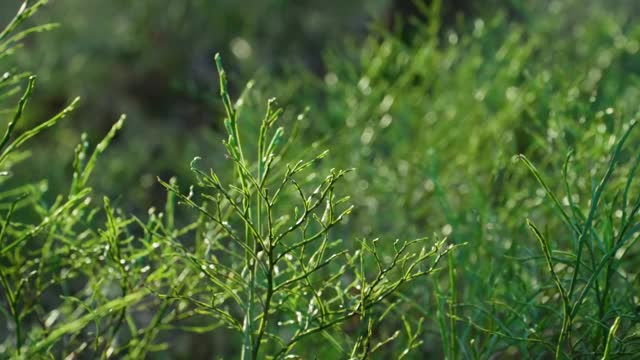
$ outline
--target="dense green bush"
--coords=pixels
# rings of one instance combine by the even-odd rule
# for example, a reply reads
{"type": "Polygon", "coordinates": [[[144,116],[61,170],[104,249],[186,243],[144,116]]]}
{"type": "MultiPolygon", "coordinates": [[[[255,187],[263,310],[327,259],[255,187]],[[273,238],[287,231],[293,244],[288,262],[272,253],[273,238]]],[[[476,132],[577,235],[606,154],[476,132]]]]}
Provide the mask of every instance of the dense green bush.
{"type": "MultiPolygon", "coordinates": [[[[76,148],[73,164],[73,180],[67,195],[59,195],[51,207],[39,199],[45,190],[23,185],[7,189],[3,194],[7,211],[0,234],[2,263],[0,278],[8,309],[3,314],[7,325],[2,354],[22,358],[75,356],[144,358],[150,353],[166,349],[156,339],[165,333],[206,333],[216,330],[227,344],[209,350],[221,355],[240,354],[242,358],[292,357],[318,342],[319,335],[331,341],[332,346],[321,352],[332,357],[342,352],[365,358],[399,336],[401,332],[373,334],[397,305],[396,295],[404,286],[436,273],[439,261],[454,248],[443,241],[430,242],[426,239],[394,242],[395,252],[380,254],[379,239],[335,239],[332,232],[352,210],[335,186],[349,171],[331,170],[325,179],[316,179],[314,167],[327,153],[322,151],[314,160],[285,162],[284,128],[272,129],[282,112],[271,99],[255,143],[241,144],[239,105],[233,105],[227,88],[227,78],[218,57],[221,96],[228,117],[223,124],[229,134],[225,146],[234,168],[226,185],[213,170],[208,174],[193,168],[198,180],[197,192],[182,193],[175,182],[158,181],[169,190],[164,213],[150,209],[145,220],[116,211],[105,196],[102,209],[92,206],[88,182],[99,158],[124,124],[124,115],[93,150],[84,135],[76,148]],[[194,210],[195,219],[179,225],[175,216],[176,204],[183,204],[194,210]],[[30,211],[35,219],[28,223],[15,219],[30,211]],[[348,335],[342,331],[348,322],[353,329],[348,335]]],[[[5,176],[10,176],[11,163],[4,163],[23,143],[68,115],[79,99],[52,118],[15,136],[26,106],[34,90],[35,79],[32,75],[1,143],[0,165],[4,165],[5,176]]],[[[37,28],[13,35],[14,29],[42,5],[42,1],[28,8],[27,3],[0,36],[6,56],[13,42],[37,28]]],[[[419,326],[405,320],[405,355],[419,346],[419,326]]],[[[6,75],[6,81],[18,86],[24,76],[6,75]]],[[[173,354],[196,354],[192,349],[176,349],[173,354]]]]}
{"type": "MultiPolygon", "coordinates": [[[[123,117],[98,141],[71,131],[57,133],[79,142],[68,167],[54,154],[26,153],[21,144],[68,116],[77,101],[59,107],[45,123],[34,118],[54,111],[40,108],[24,115],[34,94],[34,78],[12,69],[24,62],[13,53],[23,36],[18,27],[41,3],[27,7],[0,35],[0,62],[11,71],[1,78],[3,116],[10,118],[0,148],[0,225],[0,270],[3,293],[0,356],[7,357],[217,357],[422,358],[629,358],[640,352],[638,254],[640,196],[637,115],[640,32],[630,0],[607,3],[568,0],[518,6],[521,16],[517,20],[500,11],[490,17],[463,20],[453,27],[440,23],[439,1],[423,9],[429,22],[415,26],[412,38],[375,30],[361,45],[333,50],[324,57],[325,74],[294,68],[275,77],[263,72],[244,88],[228,88],[225,72],[217,62],[225,121],[211,121],[211,133],[189,140],[161,165],[168,171],[144,177],[167,193],[138,186],[111,200],[88,187],[93,183],[113,194],[130,186],[122,175],[136,173],[140,158],[152,161],[147,144],[154,130],[134,125],[122,136],[123,117]],[[54,164],[72,176],[63,190],[64,175],[51,184],[25,182],[34,175],[55,172],[42,164],[54,164]],[[187,167],[177,160],[202,154],[187,167]],[[157,207],[142,211],[150,195],[157,207]],[[101,159],[111,142],[111,159],[101,159]],[[268,96],[279,94],[282,107],[268,96]]],[[[70,81],[69,88],[100,71],[89,66],[70,81]]],[[[214,92],[197,86],[196,95],[211,102],[214,92]]],[[[210,83],[215,66],[210,60],[201,82],[210,83]]],[[[101,110],[114,119],[119,105],[111,103],[101,110]]],[[[81,124],[93,108],[73,114],[81,124]]],[[[78,45],[63,32],[60,36],[73,47],[78,45]]],[[[141,26],[138,21],[123,21],[128,26],[141,26]]],[[[167,45],[166,54],[180,51],[167,45]]],[[[152,48],[144,54],[157,59],[152,48]]]]}
{"type": "MultiPolygon", "coordinates": [[[[637,351],[636,267],[637,217],[628,217],[637,210],[638,184],[633,182],[637,160],[638,135],[631,132],[624,148],[614,153],[615,147],[637,117],[638,29],[628,2],[604,3],[554,2],[549,8],[532,9],[532,17],[525,23],[508,21],[502,16],[471,21],[465,27],[438,37],[439,26],[431,22],[409,45],[390,35],[372,37],[359,52],[357,63],[344,62],[342,53],[328,56],[329,74],[323,79],[308,78],[297,85],[293,79],[284,88],[303,99],[320,99],[311,109],[322,109],[323,117],[311,123],[313,131],[327,134],[327,142],[344,148],[342,162],[359,169],[348,190],[360,207],[350,219],[350,229],[418,235],[426,229],[442,232],[456,243],[467,242],[452,261],[456,284],[455,292],[426,299],[414,308],[431,318],[453,295],[456,304],[440,320],[440,334],[448,334],[449,356],[482,357],[506,352],[522,358],[554,351],[562,321],[562,292],[566,292],[571,309],[572,338],[560,348],[568,356],[601,354],[605,346],[606,335],[615,318],[621,316],[618,350],[629,355],[637,351]],[[541,228],[541,235],[551,244],[552,264],[564,290],[556,290],[542,253],[526,223],[527,217],[541,228]],[[517,156],[522,154],[536,165],[540,181],[517,156]],[[610,165],[615,169],[598,188],[610,165]],[[455,325],[443,320],[456,318],[455,325]]],[[[444,286],[446,278],[432,285],[444,286]]],[[[424,287],[415,291],[424,297],[424,287]]]]}

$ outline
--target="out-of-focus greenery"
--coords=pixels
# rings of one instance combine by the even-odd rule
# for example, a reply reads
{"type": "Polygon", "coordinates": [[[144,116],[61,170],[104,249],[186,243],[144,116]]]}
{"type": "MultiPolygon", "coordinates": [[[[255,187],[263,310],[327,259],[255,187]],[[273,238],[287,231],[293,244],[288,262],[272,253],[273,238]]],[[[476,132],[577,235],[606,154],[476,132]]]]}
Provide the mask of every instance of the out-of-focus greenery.
{"type": "MultiPolygon", "coordinates": [[[[220,127],[213,114],[220,114],[221,108],[215,100],[215,92],[210,86],[216,80],[211,64],[214,51],[236,61],[231,76],[238,81],[233,90],[237,90],[257,71],[275,72],[294,63],[299,63],[320,72],[324,71],[321,55],[327,44],[341,43],[344,37],[365,34],[368,19],[381,11],[384,1],[328,1],[319,3],[311,1],[212,1],[200,0],[178,1],[99,1],[58,0],[32,20],[38,23],[64,23],[57,30],[29,39],[28,50],[17,54],[23,68],[38,69],[42,90],[35,99],[41,103],[34,111],[47,114],[67,99],[79,95],[83,97],[83,104],[78,110],[81,115],[52,135],[43,151],[55,150],[57,159],[69,164],[73,147],[82,132],[88,132],[92,139],[97,139],[123,111],[130,115],[130,124],[120,137],[116,151],[127,156],[115,156],[103,163],[122,185],[115,185],[109,177],[100,187],[114,194],[128,193],[144,204],[158,204],[149,194],[161,192],[153,180],[157,174],[186,174],[187,169],[178,169],[171,164],[188,162],[202,147],[215,148],[219,143],[220,127]]],[[[47,170],[38,174],[59,185],[65,182],[63,173],[54,174],[42,163],[35,167],[47,170]]],[[[3,2],[0,6],[0,14],[13,14],[20,4],[16,2],[3,2]]]]}
{"type": "MultiPolygon", "coordinates": [[[[121,161],[125,156],[108,157],[103,165],[126,186],[116,187],[110,176],[97,184],[102,190],[136,199],[140,205],[158,204],[158,194],[163,192],[152,180],[156,173],[186,175],[188,169],[177,169],[170,164],[187,162],[201,147],[213,148],[219,144],[220,127],[211,114],[222,113],[210,85],[216,79],[211,67],[211,58],[214,51],[236,60],[231,77],[241,84],[261,74],[268,78],[281,78],[288,72],[301,69],[321,76],[328,71],[323,57],[327,49],[358,46],[372,27],[391,26],[398,29],[403,21],[415,23],[415,18],[424,18],[420,6],[412,5],[413,0],[296,1],[270,0],[266,1],[194,0],[183,1],[151,0],[136,1],[56,0],[46,11],[38,13],[31,23],[64,23],[55,30],[29,39],[25,51],[17,53],[16,60],[26,69],[38,69],[40,91],[33,100],[40,102],[31,118],[49,115],[68,99],[81,95],[84,104],[78,109],[79,116],[51,134],[40,150],[46,153],[54,149],[61,164],[69,164],[71,150],[83,131],[96,141],[120,113],[125,112],[131,117],[130,125],[121,135],[115,150],[126,152],[127,163],[121,161]],[[392,21],[395,15],[400,15],[400,21],[392,21]]],[[[442,8],[451,27],[463,20],[458,12],[489,13],[499,5],[490,0],[481,7],[466,0],[445,2],[442,8]]],[[[48,177],[53,187],[62,186],[67,180],[64,172],[52,173],[45,162],[34,168],[47,170],[36,175],[48,177]]],[[[0,16],[9,17],[20,4],[16,2],[3,2],[0,6],[0,16]]],[[[242,85],[235,85],[233,92],[241,91],[242,85]]]]}
{"type": "MultiPolygon", "coordinates": [[[[52,4],[37,21],[58,20],[62,27],[30,39],[17,64],[41,69],[45,90],[33,102],[31,118],[57,110],[73,94],[83,94],[89,101],[74,114],[73,121],[52,134],[21,167],[50,180],[49,199],[61,192],[81,130],[103,135],[121,111],[128,112],[130,121],[102,159],[92,182],[123,209],[105,231],[122,230],[126,239],[138,239],[146,250],[126,240],[125,263],[136,269],[171,258],[177,267],[155,272],[153,299],[126,298],[115,305],[141,333],[177,348],[146,347],[175,356],[189,354],[188,345],[215,337],[216,342],[202,351],[229,355],[240,350],[242,338],[207,321],[204,313],[216,307],[195,275],[183,269],[215,263],[202,246],[207,231],[190,232],[203,226],[186,186],[164,184],[193,209],[166,207],[165,214],[179,213],[176,222],[196,221],[182,229],[150,212],[143,238],[125,213],[143,214],[149,204],[164,206],[166,194],[154,179],[178,175],[178,184],[190,183],[188,160],[199,154],[203,168],[212,167],[238,188],[248,185],[236,179],[243,170],[230,171],[221,142],[225,133],[211,53],[218,47],[231,60],[231,91],[246,140],[258,137],[267,97],[278,95],[287,142],[281,162],[307,158],[327,148],[331,156],[313,165],[301,188],[336,169],[353,168],[337,191],[356,207],[331,233],[346,252],[358,249],[360,237],[375,238],[383,262],[390,261],[397,249],[390,238],[446,237],[459,248],[448,255],[444,270],[400,290],[389,300],[382,324],[369,330],[364,317],[300,343],[295,353],[305,357],[367,354],[364,338],[382,344],[377,354],[400,356],[406,348],[414,358],[624,358],[640,352],[638,255],[640,188],[637,182],[639,130],[632,128],[638,118],[640,87],[640,7],[635,1],[544,1],[526,5],[516,1],[490,12],[443,23],[437,0],[424,8],[426,21],[412,27],[412,34],[399,36],[384,29],[380,3],[365,11],[357,2],[340,2],[313,11],[312,3],[260,2],[245,8],[236,2],[183,2],[171,9],[169,2],[103,3],[89,8],[70,0],[52,4]],[[156,313],[165,323],[145,332],[142,318],[156,313]],[[257,81],[245,89],[240,84],[252,74],[257,81]],[[154,252],[155,240],[171,248],[154,252]],[[170,286],[178,278],[190,286],[170,286]],[[411,343],[413,330],[424,329],[411,343]],[[55,93],[61,97],[47,108],[55,93]],[[354,41],[342,41],[347,33],[354,41]]],[[[88,301],[89,286],[79,297],[101,318],[106,298],[88,301]]],[[[90,241],[80,257],[97,250],[101,240],[89,226],[90,241]]],[[[304,207],[291,193],[279,211],[304,207]]],[[[286,331],[271,323],[266,332],[286,337],[286,331]]],[[[135,278],[123,286],[142,289],[142,278],[135,278]]],[[[126,334],[120,336],[138,350],[141,345],[126,334]]],[[[361,267],[374,272],[376,262],[371,259],[361,267]]],[[[14,255],[11,269],[19,269],[20,256],[14,255]]],[[[248,140],[242,144],[253,150],[259,145],[248,140]]],[[[342,270],[328,265],[326,276],[342,270]]],[[[117,275],[119,257],[110,266],[117,275]]],[[[91,338],[93,327],[82,335],[91,338]]],[[[105,292],[96,284],[91,291],[105,292]]]]}

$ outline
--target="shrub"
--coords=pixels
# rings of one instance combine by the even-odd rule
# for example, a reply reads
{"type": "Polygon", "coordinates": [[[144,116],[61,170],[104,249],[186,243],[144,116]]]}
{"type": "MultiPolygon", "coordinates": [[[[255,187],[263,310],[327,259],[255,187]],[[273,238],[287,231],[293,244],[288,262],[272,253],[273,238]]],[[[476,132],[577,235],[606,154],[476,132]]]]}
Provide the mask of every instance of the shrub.
{"type": "MultiPolygon", "coordinates": [[[[104,152],[124,122],[124,115],[92,152],[85,136],[76,148],[72,182],[68,194],[58,196],[54,204],[46,205],[38,198],[44,190],[22,185],[4,191],[3,206],[7,210],[0,233],[2,264],[0,276],[8,310],[2,313],[8,321],[9,334],[2,345],[5,355],[28,358],[43,357],[90,356],[142,358],[165,347],[155,340],[164,332],[208,332],[220,327],[231,342],[229,349],[248,359],[293,357],[299,343],[326,343],[323,354],[366,358],[400,336],[400,332],[379,331],[381,322],[403,301],[397,295],[401,288],[437,271],[440,260],[454,248],[441,241],[430,243],[425,239],[393,242],[393,252],[380,253],[380,239],[335,239],[331,230],[341,224],[353,208],[339,191],[339,182],[349,171],[333,170],[322,180],[314,170],[326,151],[309,161],[284,162],[291,140],[285,143],[284,128],[273,129],[282,111],[270,100],[255,143],[243,146],[241,127],[240,106],[232,104],[227,88],[226,75],[217,57],[223,103],[227,113],[225,124],[229,136],[225,146],[234,169],[226,183],[214,172],[205,173],[192,166],[199,184],[187,194],[182,193],[175,180],[160,183],[170,191],[163,214],[150,209],[147,221],[121,213],[104,197],[102,211],[92,205],[89,181],[99,155],[104,152]],[[184,204],[198,214],[194,220],[181,225],[175,219],[175,204],[184,204]],[[35,219],[28,223],[14,220],[17,213],[35,219]]],[[[72,112],[77,100],[51,119],[11,139],[34,88],[36,78],[32,77],[2,140],[0,162],[5,172],[10,170],[8,159],[15,158],[21,145],[72,112]]],[[[421,325],[404,318],[406,340],[401,357],[420,345],[421,325]]],[[[7,29],[7,34],[45,2],[23,7],[7,29]]],[[[29,29],[8,39],[7,44],[35,29],[29,29]]],[[[21,76],[7,79],[17,85],[21,76]]]]}
{"type": "MultiPolygon", "coordinates": [[[[507,19],[503,13],[445,28],[439,23],[438,2],[427,8],[429,24],[415,24],[413,41],[383,31],[372,34],[360,47],[327,55],[327,76],[299,72],[283,80],[266,77],[248,84],[234,103],[218,58],[221,98],[227,120],[217,122],[227,141],[192,162],[193,186],[161,173],[159,182],[168,192],[144,217],[118,209],[140,206],[126,195],[94,205],[93,177],[118,178],[108,167],[98,167],[96,161],[117,136],[123,117],[94,148],[85,135],[75,151],[70,188],[50,192],[45,181],[33,184],[22,182],[33,161],[22,145],[69,114],[76,102],[32,130],[23,122],[35,80],[22,72],[2,77],[3,105],[15,100],[1,145],[0,254],[3,315],[3,355],[28,358],[74,356],[97,357],[210,356],[334,358],[401,357],[489,358],[493,357],[626,358],[639,352],[637,279],[639,224],[637,106],[640,35],[628,1],[609,3],[570,1],[528,5],[523,19],[507,19]],[[406,241],[379,240],[375,234],[397,234],[406,241]],[[282,93],[286,110],[264,94],[282,93]],[[433,230],[433,242],[417,237],[433,230]],[[20,101],[18,85],[28,84],[20,101]],[[216,170],[200,170],[201,164],[210,164],[216,170]],[[291,109],[310,107],[299,114],[291,109]],[[331,156],[320,150],[330,146],[331,156]]],[[[48,26],[11,34],[41,3],[26,7],[0,38],[0,60],[6,60],[23,36],[48,26]]]]}

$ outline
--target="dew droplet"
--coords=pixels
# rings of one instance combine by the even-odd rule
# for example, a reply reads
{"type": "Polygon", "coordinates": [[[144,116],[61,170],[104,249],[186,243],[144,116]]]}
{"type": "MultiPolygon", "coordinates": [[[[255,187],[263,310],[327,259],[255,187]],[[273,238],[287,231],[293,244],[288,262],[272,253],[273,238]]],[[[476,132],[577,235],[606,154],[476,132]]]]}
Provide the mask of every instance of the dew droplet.
{"type": "Polygon", "coordinates": [[[248,58],[252,55],[252,48],[249,42],[243,38],[238,37],[232,40],[230,44],[231,49],[233,54],[240,60],[244,60],[248,58]]]}
{"type": "Polygon", "coordinates": [[[388,114],[383,115],[379,123],[380,128],[386,128],[392,123],[393,119],[393,118],[390,114],[386,113],[388,114]]]}

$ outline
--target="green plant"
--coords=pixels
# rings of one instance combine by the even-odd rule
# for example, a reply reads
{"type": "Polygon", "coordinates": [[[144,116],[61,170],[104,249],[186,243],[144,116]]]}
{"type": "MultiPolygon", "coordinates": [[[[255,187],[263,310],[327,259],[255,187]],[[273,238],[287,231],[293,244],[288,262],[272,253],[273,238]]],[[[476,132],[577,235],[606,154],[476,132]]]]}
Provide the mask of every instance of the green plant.
{"type": "MultiPolygon", "coordinates": [[[[0,235],[1,282],[8,309],[2,316],[11,321],[3,352],[25,358],[87,354],[95,356],[140,358],[160,348],[154,343],[161,332],[191,320],[204,324],[204,328],[190,327],[190,331],[198,332],[222,326],[237,334],[243,359],[292,357],[299,344],[322,335],[336,353],[355,358],[366,358],[400,336],[400,332],[377,333],[381,323],[403,301],[398,292],[408,284],[434,273],[441,258],[454,249],[440,240],[427,247],[427,239],[393,242],[393,252],[381,254],[378,240],[335,240],[331,235],[353,209],[335,187],[349,171],[331,170],[325,180],[316,180],[314,169],[327,153],[323,152],[310,161],[284,162],[292,141],[284,142],[284,128],[273,129],[282,111],[271,99],[254,144],[241,144],[239,107],[231,103],[224,70],[216,57],[220,79],[221,97],[228,116],[224,123],[229,136],[225,146],[234,168],[226,185],[215,172],[205,173],[191,166],[198,179],[198,191],[183,195],[175,181],[161,182],[169,191],[165,213],[157,215],[151,210],[148,222],[121,214],[105,196],[103,211],[91,205],[89,181],[97,160],[124,124],[124,115],[92,152],[86,136],[76,148],[71,186],[67,195],[59,195],[50,207],[39,199],[45,190],[22,186],[4,191],[3,196],[7,210],[0,235]],[[176,200],[200,214],[195,221],[179,227],[175,215],[176,200]],[[15,214],[35,219],[31,223],[14,221],[15,214]],[[163,263],[166,258],[174,259],[171,267],[163,263]],[[42,300],[52,295],[60,298],[46,302],[42,300]],[[140,320],[145,314],[152,317],[150,322],[140,320]],[[136,224],[141,226],[143,234],[136,234],[136,224]]],[[[34,88],[35,80],[32,76],[1,141],[0,164],[6,174],[17,150],[27,141],[58,122],[72,111],[78,100],[47,121],[12,138],[34,88]]],[[[407,341],[402,357],[420,345],[421,325],[404,320],[407,341]]],[[[1,39],[41,6],[43,1],[29,7],[25,6],[0,38],[1,39]]],[[[9,42],[35,30],[31,29],[9,38],[9,42]]],[[[11,78],[11,84],[17,84],[22,78],[11,78]]]]}
{"type": "Polygon", "coordinates": [[[433,283],[410,289],[405,296],[417,299],[423,291],[435,289],[435,299],[427,296],[409,308],[426,316],[427,342],[441,344],[437,349],[429,348],[437,356],[479,359],[495,356],[534,357],[554,356],[562,333],[560,357],[603,356],[607,342],[607,334],[617,316],[622,317],[610,347],[611,356],[627,356],[638,350],[637,280],[637,216],[630,218],[639,187],[633,179],[639,136],[631,131],[624,147],[615,150],[631,121],[637,119],[638,63],[636,57],[640,32],[628,1],[594,2],[564,1],[550,8],[539,4],[528,7],[526,19],[515,20],[500,12],[492,17],[461,20],[459,27],[443,27],[436,12],[429,15],[434,21],[416,27],[416,39],[408,42],[389,32],[376,33],[358,47],[326,54],[328,73],[324,78],[296,74],[280,86],[294,98],[314,99],[310,109],[321,109],[324,115],[305,134],[326,134],[326,143],[341,144],[343,150],[331,166],[354,166],[361,170],[343,184],[355,203],[367,205],[350,217],[349,228],[371,233],[390,232],[413,236],[426,230],[446,234],[452,243],[469,242],[452,255],[452,274],[433,276],[433,283]],[[551,250],[555,272],[568,294],[574,274],[571,337],[563,328],[562,301],[537,239],[525,219],[535,224],[551,250]],[[546,189],[517,158],[522,153],[545,180],[546,189]],[[597,198],[591,199],[598,184],[608,170],[612,157],[616,158],[614,168],[597,198]],[[624,232],[626,251],[618,251],[619,258],[607,255],[624,232]],[[565,219],[547,192],[552,192],[570,220],[565,219]],[[571,162],[565,167],[567,153],[572,152],[571,162]],[[614,270],[605,276],[609,263],[614,270]],[[584,223],[591,212],[590,225],[584,223]],[[575,266],[579,253],[581,265],[575,266]]]}
{"type": "MultiPolygon", "coordinates": [[[[93,148],[92,135],[84,135],[69,161],[40,151],[43,131],[69,117],[76,100],[45,122],[33,122],[40,110],[32,75],[14,70],[23,37],[50,25],[19,31],[43,1],[26,6],[0,37],[0,92],[0,116],[7,119],[0,146],[0,358],[211,358],[337,358],[629,358],[640,350],[638,249],[640,196],[637,121],[638,115],[640,30],[629,0],[606,2],[569,1],[524,5],[523,18],[513,20],[505,11],[483,19],[462,19],[452,28],[442,23],[437,0],[425,9],[429,23],[414,23],[415,38],[377,30],[360,45],[325,55],[328,73],[321,76],[303,71],[277,76],[262,74],[233,99],[220,59],[216,57],[225,121],[202,121],[216,130],[195,139],[185,135],[188,150],[203,155],[181,169],[178,161],[160,161],[159,193],[131,190],[96,204],[98,184],[107,185],[115,193],[130,185],[119,174],[141,171],[132,157],[153,153],[145,144],[156,139],[133,128],[122,134],[123,116],[93,148]],[[42,164],[49,164],[69,177],[63,187],[42,164]],[[414,239],[432,231],[434,240],[386,241],[376,235],[414,239]],[[204,138],[226,139],[221,146],[199,146],[204,138]],[[194,173],[194,184],[186,187],[184,177],[172,175],[194,173]],[[140,212],[149,196],[158,207],[140,212]],[[27,182],[39,170],[48,180],[27,182]],[[283,94],[279,102],[265,99],[273,92],[283,94]]],[[[160,143],[170,154],[175,150],[170,143],[160,143]]],[[[197,96],[206,98],[212,91],[199,91],[197,96]]],[[[82,72],[100,72],[93,65],[82,72]]]]}
{"type": "MultiPolygon", "coordinates": [[[[285,164],[283,157],[289,143],[283,146],[283,127],[272,130],[282,111],[270,99],[254,148],[247,146],[239,130],[240,124],[249,119],[240,119],[238,108],[233,105],[228,93],[226,75],[217,56],[221,95],[227,114],[225,125],[228,133],[227,154],[234,166],[234,180],[226,185],[215,172],[205,173],[192,166],[198,177],[198,187],[187,194],[182,193],[175,183],[161,182],[180,202],[197,211],[202,216],[192,230],[199,235],[193,252],[175,237],[179,231],[164,227],[156,230],[146,229],[175,248],[177,260],[190,266],[204,281],[193,280],[189,292],[191,296],[166,294],[193,303],[197,309],[242,335],[242,359],[292,356],[298,343],[313,335],[323,335],[336,347],[335,351],[351,358],[365,358],[396,337],[399,333],[375,343],[374,329],[397,304],[396,292],[404,285],[435,272],[440,259],[453,248],[440,240],[427,248],[425,239],[393,243],[394,252],[382,255],[379,250],[380,240],[333,240],[330,234],[354,208],[346,205],[349,197],[340,197],[336,187],[348,171],[332,170],[323,180],[314,181],[317,176],[313,169],[327,153],[323,152],[312,160],[285,164]],[[350,344],[352,350],[347,351],[340,336],[347,321],[356,321],[363,329],[350,344]]],[[[412,327],[407,324],[407,336],[412,337],[412,327]]],[[[405,350],[411,350],[418,344],[412,343],[405,350]]]]}
{"type": "MultiPolygon", "coordinates": [[[[88,180],[95,167],[97,158],[122,126],[123,116],[89,157],[89,144],[85,141],[77,148],[73,171],[73,182],[67,195],[58,195],[54,204],[48,205],[42,200],[47,188],[46,183],[11,185],[14,168],[30,156],[21,149],[25,143],[68,116],[78,102],[78,97],[56,115],[30,129],[19,130],[27,104],[34,91],[35,77],[24,73],[13,74],[6,72],[2,79],[2,88],[7,89],[2,98],[9,99],[28,78],[26,89],[13,113],[0,143],[0,166],[2,170],[2,208],[5,212],[2,218],[2,229],[0,233],[0,281],[7,310],[2,307],[2,315],[6,319],[9,332],[3,343],[3,355],[30,358],[56,352],[54,346],[63,336],[70,336],[92,321],[113,318],[108,313],[124,307],[139,299],[142,293],[123,293],[121,298],[105,302],[105,306],[100,307],[100,294],[92,291],[97,284],[85,283],[81,279],[91,279],[96,274],[93,256],[102,251],[102,239],[89,227],[96,212],[92,207],[88,180]],[[44,302],[52,293],[61,295],[63,301],[44,302]],[[91,313],[84,315],[73,309],[78,303],[91,313]],[[83,292],[90,299],[89,304],[83,304],[80,297],[83,292]],[[58,322],[60,316],[65,319],[64,325],[58,322]]],[[[47,2],[42,0],[30,6],[24,2],[17,15],[0,34],[0,59],[7,59],[20,45],[20,40],[31,33],[48,29],[52,26],[39,26],[17,31],[18,27],[47,2]]],[[[107,273],[112,272],[114,264],[108,262],[103,270],[107,273]]],[[[96,348],[100,343],[99,337],[95,340],[96,348]]],[[[111,276],[106,276],[101,279],[106,282],[111,276]]],[[[122,265],[118,263],[117,268],[122,269],[122,265]]]]}
{"type": "Polygon", "coordinates": [[[626,183],[622,192],[615,195],[610,201],[608,208],[604,208],[602,198],[614,172],[623,158],[623,146],[636,124],[636,120],[633,120],[614,148],[604,175],[598,183],[594,183],[590,198],[588,211],[584,211],[571,200],[572,190],[567,179],[567,171],[571,157],[571,152],[566,158],[563,175],[570,208],[568,212],[545,182],[536,168],[523,155],[521,158],[543,188],[566,226],[570,228],[572,239],[570,250],[559,252],[554,256],[551,244],[533,222],[527,220],[528,225],[539,241],[549,271],[558,292],[553,298],[560,298],[562,305],[562,324],[558,337],[555,353],[556,359],[575,356],[575,348],[585,341],[597,344],[597,348],[604,350],[604,359],[610,356],[613,339],[612,338],[620,323],[619,310],[611,306],[611,289],[616,271],[627,252],[639,239],[637,235],[640,225],[633,222],[640,208],[640,196],[635,200],[629,199],[629,193],[640,162],[640,157],[636,158],[634,163],[626,176],[626,183]],[[557,269],[561,269],[569,275],[571,280],[562,280],[558,274],[557,269]],[[608,337],[605,324],[616,315],[608,337]],[[581,328],[580,336],[571,335],[575,328],[581,328]],[[616,217],[620,218],[619,223],[612,221],[616,217]]]}

